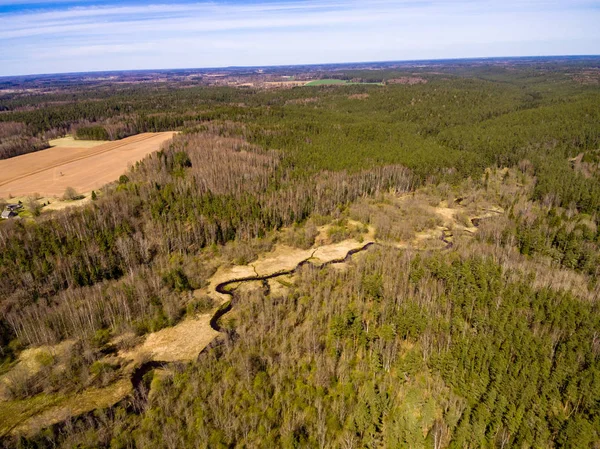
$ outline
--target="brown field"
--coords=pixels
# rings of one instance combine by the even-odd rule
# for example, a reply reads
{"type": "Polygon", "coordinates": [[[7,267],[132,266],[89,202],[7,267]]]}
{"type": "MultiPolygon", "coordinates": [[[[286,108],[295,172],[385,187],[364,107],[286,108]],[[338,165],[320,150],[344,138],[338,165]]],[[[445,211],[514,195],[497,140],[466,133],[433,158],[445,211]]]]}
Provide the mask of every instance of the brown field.
{"type": "Polygon", "coordinates": [[[267,88],[288,88],[300,86],[304,86],[309,82],[311,81],[277,81],[265,82],[264,85],[267,88]]]}
{"type": "Polygon", "coordinates": [[[7,198],[11,196],[31,195],[37,193],[43,196],[61,196],[67,187],[73,187],[79,192],[88,192],[116,179],[127,171],[128,167],[151,153],[160,149],[162,143],[173,137],[174,132],[163,132],[161,133],[146,133],[88,148],[80,148],[68,146],[60,146],[0,161],[0,198],[7,198]]]}

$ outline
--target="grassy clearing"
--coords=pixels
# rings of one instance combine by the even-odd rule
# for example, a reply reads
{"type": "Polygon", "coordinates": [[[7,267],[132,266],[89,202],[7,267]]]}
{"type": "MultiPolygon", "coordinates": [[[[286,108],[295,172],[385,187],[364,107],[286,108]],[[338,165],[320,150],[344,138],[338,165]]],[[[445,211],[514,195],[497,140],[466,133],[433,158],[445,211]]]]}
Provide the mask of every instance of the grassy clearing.
{"type": "Polygon", "coordinates": [[[167,361],[191,361],[219,334],[209,326],[212,315],[204,313],[194,318],[185,320],[174,326],[165,328],[153,333],[149,334],[145,341],[140,345],[127,352],[119,353],[122,358],[130,360],[141,361],[150,358],[154,360],[167,361]]]}
{"type": "Polygon", "coordinates": [[[53,362],[55,357],[61,357],[71,348],[74,342],[73,340],[66,340],[56,345],[50,346],[43,346],[25,349],[21,352],[17,361],[10,366],[6,368],[0,377],[0,402],[10,397],[10,388],[16,383],[21,382],[38,374],[44,367],[53,362]]]}
{"type": "Polygon", "coordinates": [[[45,410],[60,403],[65,400],[64,395],[52,394],[44,394],[23,400],[12,401],[0,403],[0,436],[4,436],[11,432],[14,428],[23,423],[33,416],[40,413],[45,410]]]}
{"type": "MultiPolygon", "coordinates": [[[[4,209],[4,204],[9,203],[21,203],[24,207],[18,211],[19,218],[23,219],[32,220],[41,214],[47,213],[51,211],[63,210],[69,207],[80,207],[85,205],[92,201],[92,192],[85,192],[87,193],[77,195],[76,199],[68,199],[60,198],[56,195],[52,196],[42,196],[38,194],[28,195],[23,195],[6,198],[0,198],[0,210],[4,209]]],[[[95,190],[96,198],[105,194],[102,190],[95,190]]]]}
{"type": "Polygon", "coordinates": [[[23,400],[0,403],[0,435],[5,435],[10,432],[17,434],[34,434],[51,425],[96,409],[110,407],[132,392],[130,379],[121,379],[105,388],[91,388],[79,394],[67,396],[60,394],[42,394],[23,400]]]}
{"type": "Polygon", "coordinates": [[[348,81],[344,80],[332,79],[323,79],[319,80],[315,80],[310,82],[305,85],[308,86],[314,86],[329,85],[344,84],[348,84],[348,81]]]}

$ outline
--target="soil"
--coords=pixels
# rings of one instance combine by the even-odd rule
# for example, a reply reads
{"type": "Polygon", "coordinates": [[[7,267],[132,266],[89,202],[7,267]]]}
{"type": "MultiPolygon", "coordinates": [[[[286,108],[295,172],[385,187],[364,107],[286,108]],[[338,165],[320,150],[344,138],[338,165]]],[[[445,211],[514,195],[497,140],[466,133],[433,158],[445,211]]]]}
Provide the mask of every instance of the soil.
{"type": "Polygon", "coordinates": [[[146,133],[88,148],[81,148],[66,146],[52,148],[0,161],[0,198],[8,198],[14,196],[39,194],[43,196],[61,196],[67,187],[72,187],[79,192],[98,189],[107,183],[114,181],[132,165],[149,154],[160,149],[162,144],[173,137],[174,132],[146,133]]]}

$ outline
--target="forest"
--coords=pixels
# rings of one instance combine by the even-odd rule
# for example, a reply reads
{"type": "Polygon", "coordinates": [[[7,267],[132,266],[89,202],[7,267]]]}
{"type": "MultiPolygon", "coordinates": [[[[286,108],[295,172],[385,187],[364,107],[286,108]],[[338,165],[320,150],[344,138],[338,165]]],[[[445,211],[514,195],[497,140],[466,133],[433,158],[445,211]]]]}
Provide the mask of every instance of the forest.
{"type": "Polygon", "coordinates": [[[43,80],[49,90],[15,89],[0,94],[0,159],[43,150],[50,139],[68,134],[82,140],[116,140],[143,132],[180,131],[162,150],[145,158],[83,206],[0,223],[0,272],[4,293],[0,302],[0,379],[9,379],[0,390],[0,421],[49,397],[68,398],[127,379],[128,362],[118,355],[157,333],[203,314],[218,312],[219,304],[203,293],[223,269],[244,267],[282,246],[314,251],[319,245],[372,237],[375,244],[337,265],[302,265],[289,277],[263,285],[232,290],[231,310],[218,319],[219,336],[192,361],[150,366],[132,393],[114,405],[71,416],[32,432],[16,433],[0,424],[0,444],[5,447],[224,448],[261,447],[518,448],[599,448],[600,442],[600,58],[436,64],[419,67],[320,68],[310,76],[381,83],[286,87],[193,85],[176,79],[149,83],[84,83],[43,80]],[[38,362],[43,367],[33,375],[14,375],[28,350],[68,347],[38,362]],[[434,212],[452,211],[451,225],[434,212]]]}

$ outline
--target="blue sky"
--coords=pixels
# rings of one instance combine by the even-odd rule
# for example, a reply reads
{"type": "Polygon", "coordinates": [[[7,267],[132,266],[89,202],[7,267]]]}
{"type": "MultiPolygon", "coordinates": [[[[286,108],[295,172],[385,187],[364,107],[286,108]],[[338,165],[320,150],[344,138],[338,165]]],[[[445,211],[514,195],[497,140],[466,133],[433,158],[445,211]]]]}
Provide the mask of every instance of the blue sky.
{"type": "Polygon", "coordinates": [[[505,56],[600,54],[600,0],[384,0],[364,1],[342,0],[303,1],[271,0],[191,2],[87,0],[0,0],[0,76],[7,75],[110,70],[209,67],[397,60],[505,56]]]}

